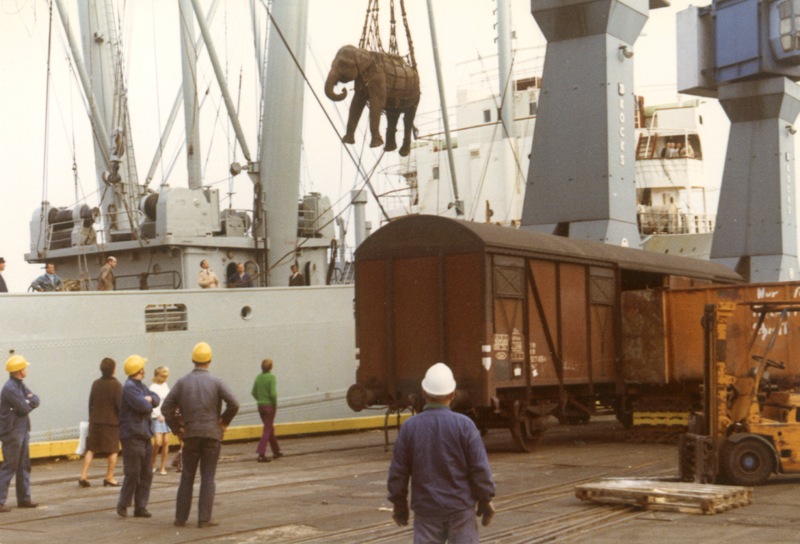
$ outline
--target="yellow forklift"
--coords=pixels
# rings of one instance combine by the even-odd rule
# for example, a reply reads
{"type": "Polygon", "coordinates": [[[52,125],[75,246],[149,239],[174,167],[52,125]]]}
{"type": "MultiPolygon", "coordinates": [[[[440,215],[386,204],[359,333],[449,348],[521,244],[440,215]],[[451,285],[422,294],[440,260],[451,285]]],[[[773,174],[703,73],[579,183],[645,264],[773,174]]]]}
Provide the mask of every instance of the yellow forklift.
{"type": "Polygon", "coordinates": [[[766,302],[740,305],[739,312],[746,306],[758,318],[747,346],[747,361],[727,361],[727,344],[730,318],[738,308],[734,303],[706,304],[703,320],[705,338],[703,403],[702,412],[690,415],[689,432],[681,437],[679,445],[680,476],[682,481],[704,483],[727,483],[744,486],[762,485],[774,473],[800,472],[800,422],[798,418],[800,394],[797,390],[800,380],[785,376],[773,384],[769,377],[769,367],[783,369],[785,364],[768,359],[768,355],[781,331],[785,334],[792,334],[786,320],[791,312],[800,312],[800,303],[766,302]],[[764,326],[769,315],[770,327],[764,326]],[[757,344],[761,347],[754,353],[757,344]]]}

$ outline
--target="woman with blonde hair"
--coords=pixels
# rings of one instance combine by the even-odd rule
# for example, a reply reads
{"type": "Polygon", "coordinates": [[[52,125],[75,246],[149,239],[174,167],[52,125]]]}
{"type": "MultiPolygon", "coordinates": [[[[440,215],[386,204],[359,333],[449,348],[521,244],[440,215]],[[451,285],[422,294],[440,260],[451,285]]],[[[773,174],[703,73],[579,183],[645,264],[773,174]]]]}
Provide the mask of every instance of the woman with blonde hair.
{"type": "MultiPolygon", "coordinates": [[[[169,448],[169,435],[170,431],[161,412],[160,404],[152,410],[152,426],[154,443],[152,465],[154,474],[156,471],[156,464],[159,452],[161,452],[160,475],[167,475],[166,467],[169,448]]],[[[161,400],[165,399],[170,390],[168,384],[166,383],[169,376],[169,368],[165,366],[160,366],[155,369],[150,390],[158,395],[161,400]]]]}

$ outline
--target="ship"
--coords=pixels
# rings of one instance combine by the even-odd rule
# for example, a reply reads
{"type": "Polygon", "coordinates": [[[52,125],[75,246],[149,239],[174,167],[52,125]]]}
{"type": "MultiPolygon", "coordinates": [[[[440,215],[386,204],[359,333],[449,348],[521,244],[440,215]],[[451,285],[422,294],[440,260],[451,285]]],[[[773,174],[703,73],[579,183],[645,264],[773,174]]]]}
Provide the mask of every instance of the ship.
{"type": "MultiPolygon", "coordinates": [[[[520,226],[540,93],[542,88],[540,49],[518,51],[511,80],[513,121],[507,138],[503,127],[501,93],[489,91],[501,85],[489,58],[483,58],[464,70],[473,76],[458,90],[449,146],[444,132],[436,128],[420,136],[408,157],[399,159],[390,174],[401,179],[402,189],[388,192],[386,207],[391,218],[412,214],[427,214],[501,225],[516,228],[520,226]],[[452,152],[455,176],[451,175],[447,152],[452,152]]],[[[704,103],[697,99],[649,106],[643,96],[637,96],[635,121],[637,221],[644,250],[709,260],[720,181],[707,173],[703,121],[704,103]]],[[[434,117],[425,126],[440,127],[442,123],[434,117]]]]}
{"type": "Polygon", "coordinates": [[[330,199],[318,193],[299,195],[304,87],[302,72],[306,46],[307,0],[276,0],[255,10],[263,23],[253,26],[260,108],[246,119],[234,89],[225,76],[209,26],[219,2],[212,2],[206,14],[200,2],[180,1],[175,31],[179,31],[183,86],[176,95],[172,113],[163,112],[165,128],[149,170],[144,169],[133,137],[126,58],[128,42],[133,40],[122,22],[125,8],[109,0],[80,0],[76,7],[56,0],[50,34],[62,35],[91,123],[95,160],[96,204],[86,198],[66,205],[44,199],[29,221],[30,247],[25,259],[31,263],[53,263],[66,288],[61,292],[4,294],[0,302],[0,353],[22,355],[32,364],[26,382],[43,400],[34,417],[31,443],[40,455],[58,455],[77,438],[80,421],[86,419],[89,390],[105,356],[117,361],[117,377],[123,379],[122,362],[133,353],[147,358],[147,384],[155,367],[168,366],[175,378],[191,370],[191,347],[204,340],[213,350],[211,369],[229,384],[243,405],[229,433],[261,423],[250,390],[263,358],[273,358],[280,394],[279,423],[323,421],[353,417],[343,398],[355,369],[353,296],[330,199]],[[244,175],[252,189],[249,207],[239,209],[208,175],[200,112],[205,90],[197,68],[201,54],[212,67],[219,101],[215,114],[227,115],[236,151],[225,178],[244,175]],[[174,165],[168,131],[182,110],[186,123],[185,138],[177,147],[185,161],[185,177],[160,175],[174,165]],[[97,273],[109,257],[117,259],[115,291],[97,291],[97,273]],[[206,260],[222,282],[219,289],[202,289],[197,285],[201,262],[206,260]],[[252,288],[233,288],[228,279],[241,262],[250,276],[252,288]],[[306,284],[289,287],[290,266],[298,265],[306,284]],[[255,132],[243,129],[246,120],[256,127],[255,132]]]}

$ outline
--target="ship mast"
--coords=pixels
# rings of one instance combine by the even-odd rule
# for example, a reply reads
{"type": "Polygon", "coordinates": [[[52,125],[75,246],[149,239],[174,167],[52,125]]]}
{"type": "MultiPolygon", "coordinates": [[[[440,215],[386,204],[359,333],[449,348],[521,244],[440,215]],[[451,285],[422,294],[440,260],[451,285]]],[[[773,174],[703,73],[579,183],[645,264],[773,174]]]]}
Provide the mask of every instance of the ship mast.
{"type": "Polygon", "coordinates": [[[434,57],[435,71],[437,75],[437,80],[446,142],[448,161],[453,190],[454,205],[456,216],[463,216],[464,212],[464,207],[463,202],[459,197],[458,185],[454,161],[453,150],[449,125],[447,104],[445,94],[440,61],[439,54],[438,40],[433,9],[432,0],[427,0],[431,40],[434,57]]]}
{"type": "Polygon", "coordinates": [[[261,141],[262,150],[259,162],[259,182],[263,188],[263,202],[256,202],[257,207],[264,206],[266,217],[260,218],[266,229],[262,234],[268,236],[269,243],[267,264],[269,285],[281,284],[290,274],[290,267],[296,257],[298,233],[298,200],[300,177],[300,155],[303,144],[302,136],[305,83],[298,67],[305,66],[308,7],[308,0],[273,0],[271,13],[273,26],[269,34],[266,80],[269,84],[264,86],[261,141]]]}
{"type": "Polygon", "coordinates": [[[125,99],[125,84],[120,55],[119,38],[113,20],[113,9],[110,0],[80,0],[79,5],[80,23],[83,30],[83,56],[71,30],[70,18],[62,0],[57,0],[57,7],[89,106],[95,146],[97,182],[106,240],[136,239],[136,202],[139,195],[133,150],[129,137],[130,124],[125,99]]]}

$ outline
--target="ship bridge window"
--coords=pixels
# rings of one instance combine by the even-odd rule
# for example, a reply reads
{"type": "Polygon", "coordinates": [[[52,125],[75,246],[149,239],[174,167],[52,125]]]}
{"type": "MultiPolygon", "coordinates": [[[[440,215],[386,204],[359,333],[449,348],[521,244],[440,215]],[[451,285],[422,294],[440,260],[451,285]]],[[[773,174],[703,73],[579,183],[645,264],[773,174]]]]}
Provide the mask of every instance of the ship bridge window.
{"type": "Polygon", "coordinates": [[[532,100],[529,104],[529,116],[533,116],[537,115],[537,102],[532,100]]]}
{"type": "Polygon", "coordinates": [[[491,110],[484,110],[483,112],[484,122],[487,123],[491,121],[491,110]]]}
{"type": "Polygon", "coordinates": [[[781,46],[784,52],[788,52],[800,50],[800,0],[786,0],[779,5],[779,21],[778,23],[781,46]]]}
{"type": "Polygon", "coordinates": [[[146,332],[159,332],[182,331],[188,330],[188,317],[186,305],[182,304],[151,304],[146,306],[145,311],[145,318],[146,332]]]}

